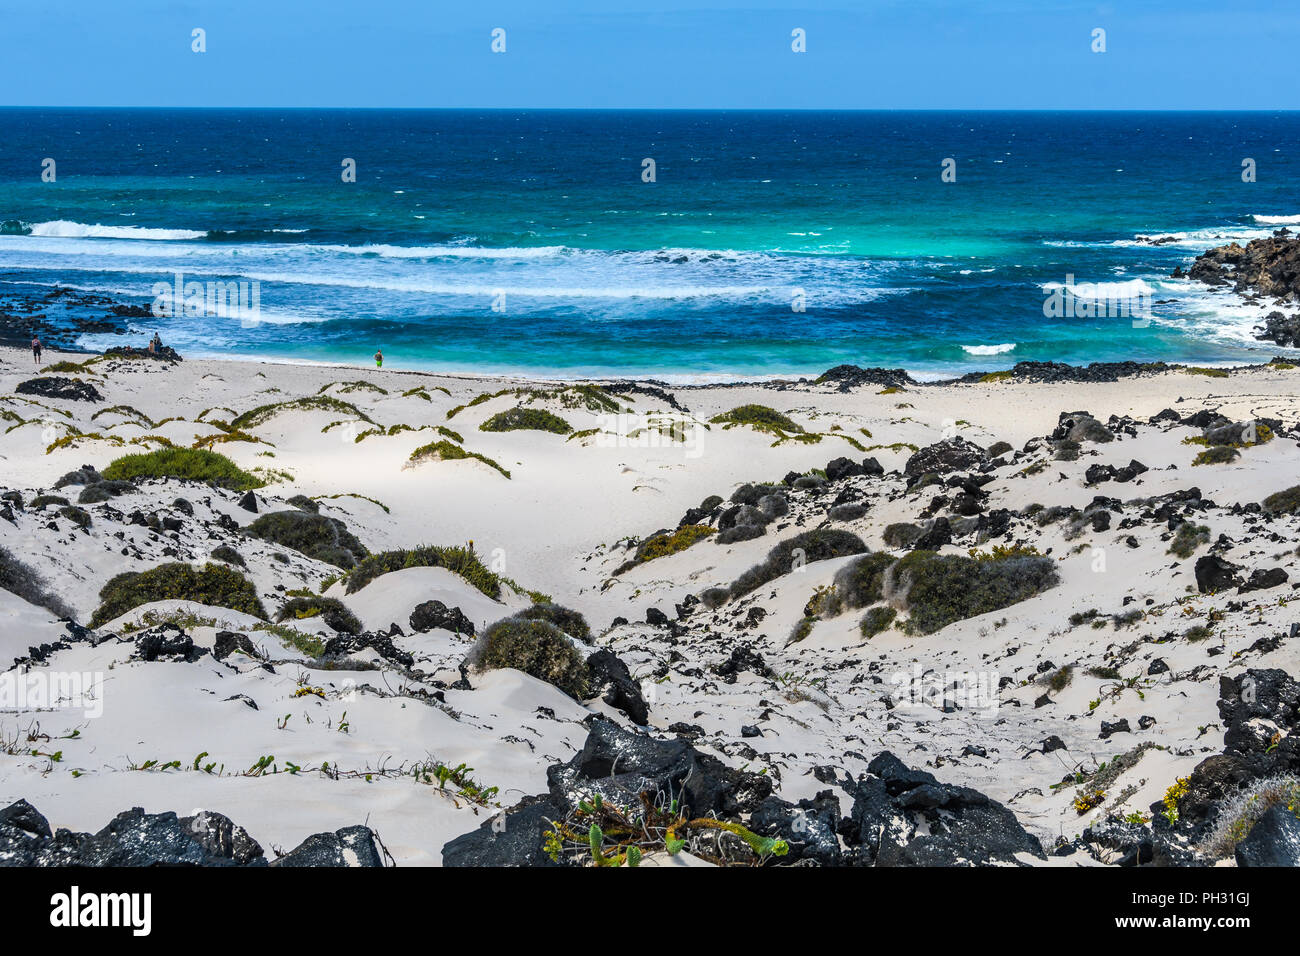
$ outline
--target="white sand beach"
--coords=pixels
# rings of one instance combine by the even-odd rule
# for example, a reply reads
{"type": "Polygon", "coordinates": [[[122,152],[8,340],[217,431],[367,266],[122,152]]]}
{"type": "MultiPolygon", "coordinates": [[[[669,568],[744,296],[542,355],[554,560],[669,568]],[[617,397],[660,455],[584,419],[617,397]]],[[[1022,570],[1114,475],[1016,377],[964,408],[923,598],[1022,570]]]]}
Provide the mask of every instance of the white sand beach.
{"type": "MultiPolygon", "coordinates": [[[[583,656],[605,647],[628,666],[649,708],[644,733],[686,739],[730,767],[764,773],[781,799],[797,803],[859,776],[884,751],[946,783],[973,788],[1005,806],[1046,851],[1020,863],[1097,866],[1106,853],[1050,854],[1105,816],[1140,817],[1223,743],[1219,680],[1257,668],[1300,669],[1293,587],[1300,583],[1300,516],[1248,507],[1300,482],[1300,368],[1259,366],[1214,375],[1181,369],[1096,383],[987,382],[892,388],[793,383],[627,390],[358,368],[202,360],[99,359],[71,372],[35,370],[29,352],[0,350],[0,490],[19,492],[0,522],[0,547],[39,575],[82,625],[89,625],[110,578],[175,561],[201,567],[222,544],[233,548],[271,618],[295,593],[337,598],[369,632],[381,631],[414,662],[408,667],[370,647],[323,667],[310,641],[290,642],[248,612],[178,600],[143,603],[93,629],[110,640],[71,642],[32,661],[29,649],[68,637],[52,611],[0,589],[0,653],[11,672],[103,674],[101,713],[36,701],[0,707],[0,803],[26,799],[58,827],[95,832],[122,810],[225,813],[273,856],[320,832],[365,823],[401,865],[440,865],[443,845],[547,786],[547,767],[570,760],[586,741],[592,712],[629,729],[636,722],[601,698],[582,701],[514,668],[459,673],[473,636],[410,626],[413,609],[430,600],[461,611],[477,631],[533,604],[536,592],[586,617],[583,656]],[[925,631],[899,580],[874,605],[895,615],[869,638],[859,626],[869,608],[826,598],[853,555],[795,562],[747,593],[699,595],[731,585],[782,541],[823,528],[852,533],[871,551],[906,556],[896,524],[930,533],[945,518],[939,555],[995,557],[994,547],[1047,557],[1060,581],[1018,602],[925,631]],[[374,553],[467,543],[503,585],[495,597],[445,567],[409,567],[380,575],[350,594],[341,568],[242,530],[302,494],[374,553]],[[85,465],[101,473],[118,457],[202,442],[263,482],[249,512],[242,491],[145,476],[78,505],[85,483],[57,483],[85,465]],[[143,661],[134,633],[173,620],[199,649],[213,650],[221,633],[247,635],[257,653],[143,661]],[[1206,429],[1182,421],[1204,410],[1255,429],[1229,462],[1194,465],[1206,429]],[[739,488],[797,477],[756,515],[753,536],[717,533],[739,488]],[[1198,590],[1196,563],[1211,553],[1248,575],[1280,568],[1286,580],[1254,589],[1198,590]],[[909,490],[908,460],[939,441],[974,454],[909,490]],[[480,430],[482,423],[514,408],[549,411],[569,430],[480,430]],[[20,383],[53,375],[93,384],[98,401],[17,392],[20,383]],[[496,790],[483,800],[421,777],[415,767],[468,766],[473,781],[496,790]],[[708,526],[697,542],[638,562],[638,545],[684,524],[708,526]],[[712,421],[748,404],[775,409],[801,431],[712,421]],[[981,701],[954,699],[953,675],[976,674],[990,689],[981,701]],[[1049,441],[1065,413],[1077,425],[1085,410],[1093,424],[1049,441]],[[762,665],[723,666],[746,646],[762,665]],[[1186,523],[1187,553],[1170,553],[1177,525],[1186,523]],[[413,451],[439,441],[444,452],[412,463],[413,451]],[[247,772],[270,756],[276,772],[247,772]],[[448,447],[488,459],[448,457],[448,447]]],[[[338,633],[317,615],[284,622],[320,644],[338,633]]],[[[88,356],[46,352],[44,363],[84,363],[88,356]]]]}

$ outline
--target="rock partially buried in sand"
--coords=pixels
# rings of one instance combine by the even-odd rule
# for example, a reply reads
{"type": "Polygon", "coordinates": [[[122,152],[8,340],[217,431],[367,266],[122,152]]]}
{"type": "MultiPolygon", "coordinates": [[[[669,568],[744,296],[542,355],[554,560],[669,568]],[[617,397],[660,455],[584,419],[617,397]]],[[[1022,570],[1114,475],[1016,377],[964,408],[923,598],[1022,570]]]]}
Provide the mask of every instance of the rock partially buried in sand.
{"type": "MultiPolygon", "coordinates": [[[[121,813],[94,835],[61,829],[53,834],[46,818],[27,801],[21,799],[0,811],[0,866],[81,867],[206,866],[267,866],[261,846],[242,828],[220,813],[205,811],[183,818],[172,812],[150,814],[137,807],[121,813]]],[[[357,825],[329,833],[314,834],[271,866],[353,867],[380,867],[384,865],[373,830],[357,825]]]]}
{"type": "Polygon", "coordinates": [[[104,399],[93,384],[77,379],[60,376],[49,376],[23,381],[16,387],[15,392],[22,395],[33,395],[47,398],[77,401],[99,402],[104,399]]]}

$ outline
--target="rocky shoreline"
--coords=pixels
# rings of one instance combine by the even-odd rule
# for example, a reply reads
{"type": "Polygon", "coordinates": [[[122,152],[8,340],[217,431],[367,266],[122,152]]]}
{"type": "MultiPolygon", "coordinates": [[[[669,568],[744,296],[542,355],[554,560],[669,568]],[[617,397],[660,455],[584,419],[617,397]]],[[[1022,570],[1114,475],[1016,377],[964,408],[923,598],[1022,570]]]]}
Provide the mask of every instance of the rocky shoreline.
{"type": "MultiPolygon", "coordinates": [[[[1243,246],[1235,242],[1213,248],[1199,255],[1185,273],[1180,267],[1172,274],[1176,279],[1185,277],[1212,287],[1230,287],[1248,304],[1263,305],[1268,299],[1276,306],[1295,308],[1300,304],[1300,239],[1284,228],[1276,231],[1272,237],[1252,240],[1243,246]]],[[[1263,325],[1256,328],[1256,338],[1285,347],[1300,348],[1300,311],[1288,315],[1279,309],[1268,314],[1263,325]]]]}

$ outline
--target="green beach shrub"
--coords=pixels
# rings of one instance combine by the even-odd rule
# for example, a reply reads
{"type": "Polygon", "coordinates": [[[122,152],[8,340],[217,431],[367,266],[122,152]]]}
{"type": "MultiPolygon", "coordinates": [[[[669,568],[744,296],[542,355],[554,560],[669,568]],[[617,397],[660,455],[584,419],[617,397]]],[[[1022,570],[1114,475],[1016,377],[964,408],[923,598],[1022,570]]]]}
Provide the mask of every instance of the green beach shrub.
{"type": "Polygon", "coordinates": [[[1239,457],[1240,453],[1235,447],[1227,445],[1214,445],[1197,454],[1192,463],[1195,466],[1214,464],[1227,464],[1239,457]]]}
{"type": "Polygon", "coordinates": [[[770,550],[764,561],[748,570],[730,586],[730,593],[733,598],[746,594],[806,563],[857,554],[865,553],[868,549],[857,535],[840,529],[813,529],[778,544],[770,550]]]}
{"type": "Polygon", "coordinates": [[[461,546],[434,546],[427,545],[409,549],[388,551],[368,556],[359,562],[344,576],[345,592],[351,595],[382,574],[411,567],[442,567],[458,575],[488,597],[496,599],[500,596],[502,579],[483,564],[471,547],[461,546]]]}
{"type": "Polygon", "coordinates": [[[924,528],[916,524],[905,522],[896,522],[887,525],[882,534],[882,538],[887,547],[897,549],[905,549],[911,547],[925,532],[924,528]]]}
{"type": "Polygon", "coordinates": [[[517,407],[493,415],[479,426],[480,431],[491,432],[501,432],[517,430],[536,430],[559,434],[567,434],[573,431],[572,426],[559,416],[543,409],[517,407]]]}
{"type": "Polygon", "coordinates": [[[571,637],[588,641],[591,635],[589,626],[584,616],[579,612],[566,607],[546,602],[535,604],[520,612],[515,616],[528,620],[543,620],[549,622],[571,637]]]}
{"type": "Polygon", "coordinates": [[[476,452],[470,452],[448,440],[443,439],[422,446],[414,450],[409,457],[407,466],[414,466],[426,461],[434,460],[449,461],[453,460],[474,459],[490,466],[509,479],[512,474],[494,460],[476,452]]]}
{"type": "Polygon", "coordinates": [[[1189,521],[1179,525],[1167,551],[1183,559],[1189,558],[1199,546],[1209,542],[1211,532],[1209,527],[1203,525],[1199,526],[1189,521]]]}
{"type": "Polygon", "coordinates": [[[748,425],[760,431],[776,433],[803,433],[805,429],[784,414],[764,405],[756,404],[745,404],[711,418],[711,423],[723,425],[728,428],[740,425],[748,425]]]}
{"type": "Polygon", "coordinates": [[[708,525],[696,524],[688,524],[680,527],[674,531],[654,535],[646,539],[638,546],[632,561],[619,570],[621,571],[628,567],[680,552],[716,533],[716,529],[708,525]]]}
{"type": "Polygon", "coordinates": [[[845,606],[853,609],[867,607],[883,599],[884,580],[887,569],[895,563],[895,557],[883,552],[875,552],[864,555],[849,562],[835,574],[834,588],[845,606]]]}
{"type": "Polygon", "coordinates": [[[240,468],[228,458],[212,450],[176,448],[160,448],[151,452],[125,455],[114,460],[103,471],[104,480],[134,481],[144,478],[176,478],[203,481],[228,490],[243,491],[264,487],[264,482],[240,468]]]}
{"type": "Polygon", "coordinates": [[[344,569],[351,568],[368,555],[368,551],[340,520],[308,512],[293,510],[264,514],[251,523],[245,530],[248,535],[295,550],[307,556],[344,569]]]}
{"type": "Polygon", "coordinates": [[[940,555],[930,551],[913,551],[890,569],[885,589],[891,601],[909,612],[909,618],[903,628],[910,633],[930,634],[951,623],[1014,605],[1034,596],[1059,583],[1059,576],[1053,560],[1042,556],[1009,552],[987,557],[940,555]]]}
{"type": "Polygon", "coordinates": [[[336,631],[354,634],[359,634],[365,629],[353,613],[338,599],[318,596],[293,597],[277,612],[276,621],[299,620],[320,617],[324,623],[336,631]]]}
{"type": "Polygon", "coordinates": [[[240,573],[224,566],[209,563],[199,570],[188,564],[175,562],[157,566],[142,572],[125,572],[110,579],[100,591],[100,606],[91,618],[90,627],[98,627],[143,604],[165,600],[184,600],[241,611],[266,621],[267,615],[254,585],[240,573]]]}
{"type": "Polygon", "coordinates": [[[45,578],[36,570],[22,561],[6,548],[0,545],[0,587],[14,594],[30,604],[43,608],[51,613],[54,617],[72,619],[75,615],[69,605],[61,598],[50,590],[45,578]]]}
{"type": "Polygon", "coordinates": [[[211,558],[241,567],[246,567],[246,561],[239,552],[229,545],[220,545],[214,549],[209,553],[211,558]]]}
{"type": "Polygon", "coordinates": [[[1300,513],[1300,485],[1296,485],[1272,494],[1263,499],[1261,506],[1264,511],[1274,514],[1295,514],[1300,513]]]}
{"type": "Polygon", "coordinates": [[[554,625],[547,621],[510,617],[490,625],[471,650],[467,663],[479,672],[503,668],[514,668],[552,685],[577,701],[586,695],[589,682],[589,673],[584,659],[572,642],[554,625]]]}
{"type": "Polygon", "coordinates": [[[887,605],[879,605],[869,609],[862,619],[859,626],[860,632],[864,638],[869,638],[885,630],[891,626],[896,618],[897,612],[894,608],[887,605]]]}
{"type": "Polygon", "coordinates": [[[241,414],[234,418],[230,423],[231,429],[240,430],[262,425],[283,413],[295,411],[323,411],[348,415],[371,424],[375,424],[373,420],[353,404],[325,395],[315,395],[262,405],[241,414]]]}

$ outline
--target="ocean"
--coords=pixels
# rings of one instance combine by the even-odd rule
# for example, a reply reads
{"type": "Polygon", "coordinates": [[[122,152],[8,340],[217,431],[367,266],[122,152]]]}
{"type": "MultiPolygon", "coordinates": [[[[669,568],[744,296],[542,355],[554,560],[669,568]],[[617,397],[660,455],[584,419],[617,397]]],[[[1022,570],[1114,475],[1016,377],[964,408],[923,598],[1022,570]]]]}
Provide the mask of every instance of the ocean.
{"type": "Polygon", "coordinates": [[[1271,309],[1169,274],[1208,247],[1300,225],[1300,113],[780,112],[2,109],[0,116],[0,293],[40,295],[59,285],[146,306],[174,284],[242,282],[257,295],[255,315],[202,307],[131,321],[131,334],[86,333],[77,342],[88,349],[145,341],[154,332],[185,355],[361,363],[382,348],[386,367],[559,377],[640,376],[679,382],[813,375],[839,363],[903,368],[930,379],[1027,360],[1254,363],[1287,351],[1255,340],[1251,329],[1271,309]],[[1149,306],[1144,316],[1054,312],[1044,302],[1064,287],[1149,306]],[[46,158],[54,160],[54,182],[42,181],[46,158]],[[355,182],[345,182],[345,160],[355,161],[355,182]],[[1256,181],[1242,181],[1248,158],[1256,181]]]}

